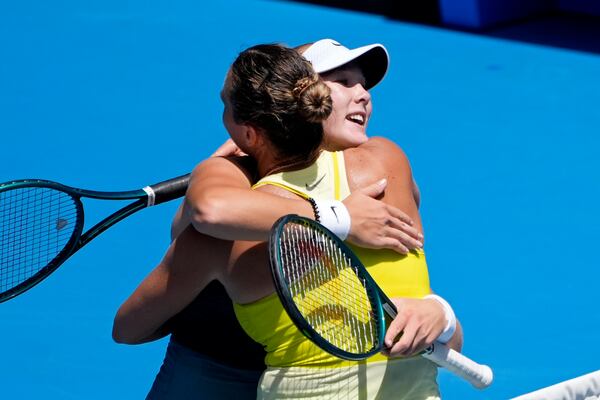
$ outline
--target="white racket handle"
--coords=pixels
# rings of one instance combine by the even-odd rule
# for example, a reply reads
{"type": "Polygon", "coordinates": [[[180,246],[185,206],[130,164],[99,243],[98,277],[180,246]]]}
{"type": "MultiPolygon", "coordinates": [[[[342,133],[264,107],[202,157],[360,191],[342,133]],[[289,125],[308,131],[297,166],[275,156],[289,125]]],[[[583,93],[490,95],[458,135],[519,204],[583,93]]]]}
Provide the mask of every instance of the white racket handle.
{"type": "Polygon", "coordinates": [[[422,356],[447,369],[453,373],[461,377],[469,382],[475,387],[481,389],[488,387],[493,382],[493,371],[489,366],[477,363],[460,353],[439,342],[436,342],[426,349],[422,356]]]}

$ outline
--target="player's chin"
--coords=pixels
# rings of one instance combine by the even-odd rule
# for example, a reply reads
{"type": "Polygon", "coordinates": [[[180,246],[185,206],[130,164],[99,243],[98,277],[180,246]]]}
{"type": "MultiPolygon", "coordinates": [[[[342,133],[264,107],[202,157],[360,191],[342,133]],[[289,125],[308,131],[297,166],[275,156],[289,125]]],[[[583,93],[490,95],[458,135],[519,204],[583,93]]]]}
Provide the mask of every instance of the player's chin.
{"type": "Polygon", "coordinates": [[[354,129],[350,131],[346,137],[347,148],[348,147],[355,147],[365,143],[368,141],[368,137],[365,130],[363,129],[354,128],[354,129]]]}
{"type": "Polygon", "coordinates": [[[364,132],[353,132],[347,131],[343,133],[345,134],[335,137],[325,137],[323,148],[330,151],[339,151],[355,147],[367,142],[368,138],[364,132]]]}

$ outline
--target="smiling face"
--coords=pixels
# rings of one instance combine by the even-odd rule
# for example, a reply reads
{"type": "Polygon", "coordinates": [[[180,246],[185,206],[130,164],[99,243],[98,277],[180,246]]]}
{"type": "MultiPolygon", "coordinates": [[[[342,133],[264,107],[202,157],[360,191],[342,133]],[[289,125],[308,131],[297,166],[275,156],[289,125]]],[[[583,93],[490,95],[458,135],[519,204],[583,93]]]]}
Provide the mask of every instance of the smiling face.
{"type": "Polygon", "coordinates": [[[351,63],[332,71],[320,74],[330,88],[333,105],[333,110],[331,114],[323,124],[325,136],[323,146],[327,150],[339,150],[357,146],[367,141],[366,129],[372,110],[371,96],[368,91],[364,89],[365,79],[361,70],[356,64],[351,63]]]}

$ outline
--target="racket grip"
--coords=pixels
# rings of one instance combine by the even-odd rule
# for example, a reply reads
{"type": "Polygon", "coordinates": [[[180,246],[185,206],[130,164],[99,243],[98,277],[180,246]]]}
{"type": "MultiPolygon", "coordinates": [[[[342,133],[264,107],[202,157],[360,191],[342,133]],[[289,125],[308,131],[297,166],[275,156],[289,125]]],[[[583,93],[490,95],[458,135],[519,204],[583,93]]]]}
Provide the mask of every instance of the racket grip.
{"type": "Polygon", "coordinates": [[[155,205],[169,201],[184,196],[186,192],[191,174],[187,174],[152,185],[149,187],[153,192],[154,198],[150,205],[155,205]]]}
{"type": "Polygon", "coordinates": [[[489,366],[477,363],[460,353],[439,342],[436,342],[426,349],[422,356],[449,370],[458,376],[466,380],[478,389],[483,389],[489,386],[493,380],[493,371],[489,366]]]}

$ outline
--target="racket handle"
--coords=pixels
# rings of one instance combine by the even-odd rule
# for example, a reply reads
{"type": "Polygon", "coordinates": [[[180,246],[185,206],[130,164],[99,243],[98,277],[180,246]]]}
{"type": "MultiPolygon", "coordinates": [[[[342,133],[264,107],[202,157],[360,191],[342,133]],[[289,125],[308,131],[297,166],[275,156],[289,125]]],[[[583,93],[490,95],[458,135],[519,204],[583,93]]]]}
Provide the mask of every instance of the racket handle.
{"type": "Polygon", "coordinates": [[[187,189],[190,177],[190,174],[187,174],[155,184],[145,188],[144,189],[151,199],[149,201],[148,206],[155,205],[162,203],[184,196],[187,189]]]}
{"type": "Polygon", "coordinates": [[[475,388],[482,389],[487,387],[493,382],[493,371],[489,366],[477,363],[460,353],[439,342],[436,342],[426,349],[422,356],[449,370],[453,373],[461,377],[471,383],[475,388]]]}

